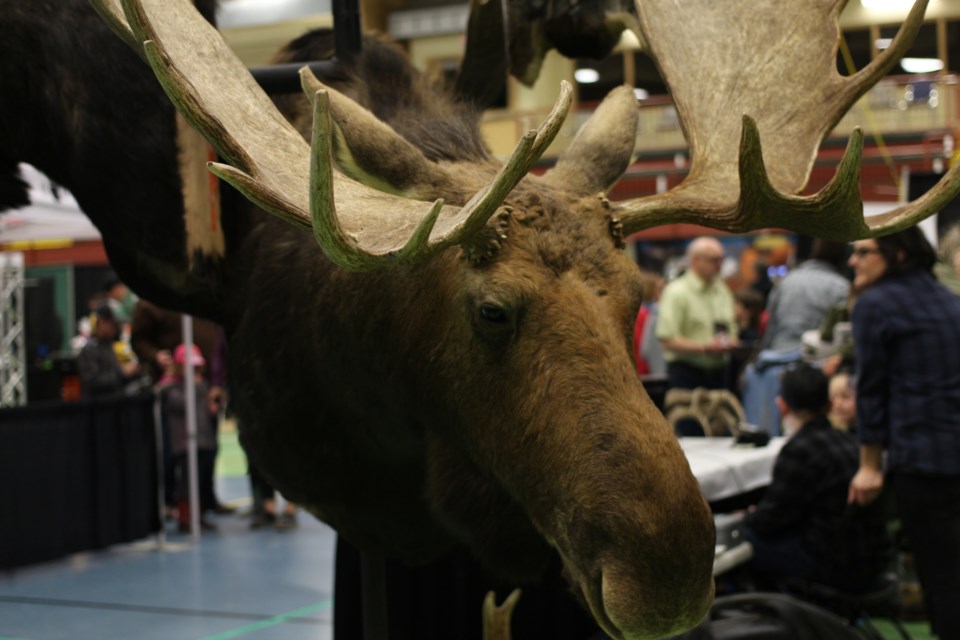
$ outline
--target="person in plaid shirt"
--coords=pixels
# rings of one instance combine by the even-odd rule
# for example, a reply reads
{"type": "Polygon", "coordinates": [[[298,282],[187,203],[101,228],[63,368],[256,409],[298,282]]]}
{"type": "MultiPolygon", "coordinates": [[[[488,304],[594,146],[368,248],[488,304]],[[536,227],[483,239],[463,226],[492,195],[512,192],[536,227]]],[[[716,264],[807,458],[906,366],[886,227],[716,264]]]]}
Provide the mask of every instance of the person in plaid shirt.
{"type": "Polygon", "coordinates": [[[848,485],[859,467],[857,444],[850,435],[833,428],[827,417],[829,408],[828,379],[820,370],[806,365],[796,365],[785,370],[781,379],[781,392],[776,401],[783,418],[784,430],[791,438],[782,448],[775,462],[772,481],[759,504],[751,508],[745,517],[745,532],[755,551],[750,564],[759,586],[783,588],[790,579],[804,579],[852,593],[864,593],[877,586],[890,561],[892,546],[888,536],[883,512],[879,504],[868,507],[847,506],[848,485]]]}
{"type": "Polygon", "coordinates": [[[893,492],[903,529],[913,554],[932,630],[942,639],[960,638],[960,299],[932,277],[936,254],[919,229],[914,227],[884,237],[856,242],[849,262],[855,272],[854,285],[860,292],[852,314],[857,370],[857,419],[861,450],[860,468],[850,486],[849,502],[870,505],[886,486],[893,492]]]}

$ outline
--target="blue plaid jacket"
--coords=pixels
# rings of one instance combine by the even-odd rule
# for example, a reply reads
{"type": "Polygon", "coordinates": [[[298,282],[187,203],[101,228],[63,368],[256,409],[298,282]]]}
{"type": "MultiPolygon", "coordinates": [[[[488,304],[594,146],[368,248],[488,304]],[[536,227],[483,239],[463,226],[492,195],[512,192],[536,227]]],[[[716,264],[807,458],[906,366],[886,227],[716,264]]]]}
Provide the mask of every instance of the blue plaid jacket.
{"type": "Polygon", "coordinates": [[[960,476],[960,298],[944,287],[925,271],[915,270],[906,274],[881,280],[858,297],[852,313],[857,365],[857,416],[860,442],[884,445],[888,452],[887,469],[938,475],[960,476]]]}

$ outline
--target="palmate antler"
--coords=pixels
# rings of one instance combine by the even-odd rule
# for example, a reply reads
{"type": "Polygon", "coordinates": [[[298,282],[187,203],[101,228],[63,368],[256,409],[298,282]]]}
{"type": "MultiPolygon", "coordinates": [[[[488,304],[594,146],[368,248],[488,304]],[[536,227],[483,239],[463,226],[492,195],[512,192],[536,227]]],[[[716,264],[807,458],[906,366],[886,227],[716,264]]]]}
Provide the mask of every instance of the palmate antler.
{"type": "MultiPolygon", "coordinates": [[[[195,10],[190,0],[91,0],[101,15],[129,42],[143,42],[146,57],[173,103],[230,164],[212,164],[211,170],[265,210],[301,227],[312,228],[322,248],[331,260],[348,269],[363,270],[419,260],[453,245],[468,243],[494,213],[558,133],[572,100],[572,89],[565,83],[553,112],[540,128],[525,135],[495,178],[461,208],[446,206],[438,199],[431,208],[420,202],[378,191],[332,171],[332,141],[336,133],[330,119],[330,97],[318,80],[307,75],[303,84],[315,107],[313,150],[277,110],[216,31],[195,10]]],[[[350,104],[351,116],[374,118],[359,106],[350,104]]]]}
{"type": "Polygon", "coordinates": [[[637,5],[643,36],[670,90],[691,151],[691,173],[681,185],[666,193],[618,203],[618,212],[627,233],[668,223],[689,222],[737,233],[773,226],[838,241],[881,235],[905,228],[936,212],[960,191],[960,167],[954,166],[931,191],[916,201],[865,221],[858,178],[863,134],[855,130],[834,179],[820,192],[808,197],[794,196],[805,187],[820,143],[848,109],[891,68],[908,49],[919,30],[928,0],[918,0],[889,48],[857,74],[845,78],[838,73],[835,62],[839,35],[838,16],[846,0],[761,0],[721,2],[714,0],[638,0],[637,5]]]}

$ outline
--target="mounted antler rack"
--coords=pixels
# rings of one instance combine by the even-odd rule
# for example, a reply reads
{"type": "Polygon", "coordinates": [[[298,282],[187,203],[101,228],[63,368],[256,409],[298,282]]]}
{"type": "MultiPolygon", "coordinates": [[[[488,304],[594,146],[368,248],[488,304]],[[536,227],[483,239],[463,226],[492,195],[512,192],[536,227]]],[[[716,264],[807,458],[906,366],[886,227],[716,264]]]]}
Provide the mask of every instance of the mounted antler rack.
{"type": "Polygon", "coordinates": [[[301,89],[299,71],[306,65],[316,76],[331,79],[340,79],[340,61],[346,61],[354,58],[360,53],[362,46],[360,11],[357,0],[333,0],[332,7],[334,20],[335,58],[331,60],[323,60],[306,63],[302,62],[264,66],[251,68],[250,72],[263,90],[269,94],[299,93],[301,89]]]}

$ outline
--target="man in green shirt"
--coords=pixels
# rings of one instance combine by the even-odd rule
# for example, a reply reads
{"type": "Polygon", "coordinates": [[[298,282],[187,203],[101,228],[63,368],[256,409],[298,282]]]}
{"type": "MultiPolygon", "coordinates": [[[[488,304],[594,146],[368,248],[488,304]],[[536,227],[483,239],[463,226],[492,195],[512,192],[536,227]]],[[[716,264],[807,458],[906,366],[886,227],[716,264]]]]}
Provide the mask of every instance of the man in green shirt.
{"type": "Polygon", "coordinates": [[[691,242],[687,250],[688,269],[684,274],[667,285],[660,298],[656,335],[663,346],[671,388],[691,389],[701,387],[715,389],[728,387],[725,364],[728,352],[737,344],[737,325],[734,310],[734,299],[730,290],[719,277],[724,256],[723,245],[713,237],[699,237],[691,242]]]}

